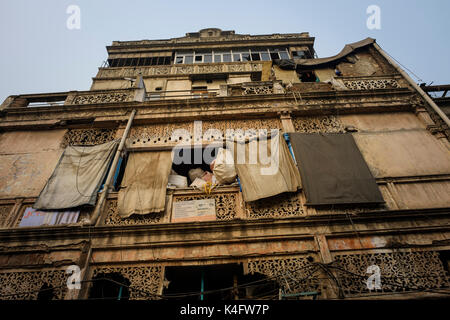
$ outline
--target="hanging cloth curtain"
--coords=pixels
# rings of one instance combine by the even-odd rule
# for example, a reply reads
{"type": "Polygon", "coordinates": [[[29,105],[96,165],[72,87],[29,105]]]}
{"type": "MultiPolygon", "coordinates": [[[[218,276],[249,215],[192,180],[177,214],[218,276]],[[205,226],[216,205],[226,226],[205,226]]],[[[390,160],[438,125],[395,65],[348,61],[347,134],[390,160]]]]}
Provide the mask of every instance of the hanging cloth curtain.
{"type": "Polygon", "coordinates": [[[277,195],[284,192],[296,192],[301,186],[301,182],[299,173],[290,153],[286,142],[278,130],[274,134],[251,139],[244,141],[227,141],[227,148],[233,154],[236,171],[240,180],[244,201],[249,202],[277,195]]]}
{"type": "Polygon", "coordinates": [[[306,204],[313,205],[373,203],[384,203],[383,198],[373,177],[366,163],[351,134],[295,133],[289,133],[290,140],[300,172],[307,200],[306,204]]]}
{"type": "Polygon", "coordinates": [[[133,214],[146,214],[154,212],[160,212],[165,209],[166,195],[166,190],[168,182],[168,178],[172,167],[172,160],[171,151],[157,151],[153,152],[136,152],[130,153],[118,197],[118,208],[119,216],[123,218],[129,217],[133,214]]]}
{"type": "Polygon", "coordinates": [[[117,141],[112,141],[104,144],[93,146],[67,146],[58,164],[43,190],[41,192],[33,208],[42,210],[57,209],[64,209],[76,207],[83,205],[95,205],[98,191],[105,177],[111,161],[117,147],[117,141]]]}

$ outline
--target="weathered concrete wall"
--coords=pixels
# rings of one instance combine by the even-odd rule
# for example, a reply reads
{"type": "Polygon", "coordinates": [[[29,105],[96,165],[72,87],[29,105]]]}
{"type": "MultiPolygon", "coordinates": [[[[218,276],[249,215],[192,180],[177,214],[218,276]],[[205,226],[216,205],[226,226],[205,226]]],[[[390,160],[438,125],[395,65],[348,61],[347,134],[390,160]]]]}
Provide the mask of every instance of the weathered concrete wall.
{"type": "Polygon", "coordinates": [[[394,68],[388,64],[384,58],[375,50],[372,48],[367,49],[348,55],[347,58],[348,62],[342,62],[338,64],[338,69],[342,72],[343,76],[369,76],[391,74],[396,73],[394,68]]]}
{"type": "MultiPolygon", "coordinates": [[[[187,90],[192,90],[191,89],[191,81],[189,80],[168,80],[167,83],[166,90],[168,91],[172,91],[185,90],[187,91],[183,92],[177,92],[169,93],[171,92],[166,93],[166,97],[180,95],[186,95],[190,93],[187,90]]],[[[180,99],[184,99],[187,97],[173,97],[176,98],[180,99]]]]}
{"type": "Polygon", "coordinates": [[[314,71],[321,82],[331,79],[331,78],[336,76],[333,68],[322,68],[322,69],[318,69],[314,70],[314,71]]]}
{"type": "Polygon", "coordinates": [[[450,181],[432,181],[434,182],[404,183],[398,183],[394,185],[396,202],[400,209],[411,209],[434,208],[441,208],[448,207],[450,203],[450,181]]]}
{"type": "Polygon", "coordinates": [[[194,81],[192,82],[192,86],[206,86],[208,90],[218,90],[220,87],[220,85],[224,85],[226,84],[226,80],[214,80],[210,83],[208,83],[204,80],[202,81],[194,81]]]}
{"type": "Polygon", "coordinates": [[[90,89],[91,90],[102,90],[119,89],[130,88],[130,81],[122,79],[123,80],[97,80],[93,81],[93,83],[90,89]]]}
{"type": "Polygon", "coordinates": [[[281,80],[283,84],[296,83],[300,83],[300,81],[296,71],[294,70],[284,70],[275,65],[274,64],[273,68],[276,80],[281,80]]]}
{"type": "Polygon", "coordinates": [[[318,249],[313,241],[286,240],[286,241],[273,242],[237,243],[232,244],[220,243],[212,243],[208,245],[188,245],[172,247],[150,248],[126,248],[118,251],[112,250],[102,250],[98,249],[93,252],[93,260],[97,263],[119,261],[135,261],[162,260],[190,260],[214,258],[233,258],[237,256],[262,255],[267,254],[287,253],[296,254],[300,252],[317,251],[318,249]]]}
{"type": "Polygon", "coordinates": [[[37,197],[55,168],[63,151],[60,146],[63,137],[66,130],[50,130],[46,131],[21,131],[4,133],[0,135],[0,198],[29,197],[37,197]]]}
{"type": "Polygon", "coordinates": [[[148,78],[144,79],[144,82],[146,89],[147,92],[156,91],[156,88],[162,88],[162,91],[166,90],[166,84],[167,80],[165,79],[161,79],[148,78]]]}
{"type": "Polygon", "coordinates": [[[251,78],[250,75],[241,75],[239,76],[230,76],[227,81],[227,84],[234,84],[247,82],[251,82],[251,78]]]}

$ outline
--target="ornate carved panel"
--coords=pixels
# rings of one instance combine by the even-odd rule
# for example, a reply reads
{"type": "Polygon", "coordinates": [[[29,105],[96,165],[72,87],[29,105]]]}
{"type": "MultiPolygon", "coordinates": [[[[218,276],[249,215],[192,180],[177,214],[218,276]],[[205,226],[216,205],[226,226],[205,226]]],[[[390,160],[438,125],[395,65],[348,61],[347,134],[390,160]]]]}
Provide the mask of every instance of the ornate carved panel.
{"type": "Polygon", "coordinates": [[[0,228],[8,226],[12,218],[10,214],[13,208],[13,205],[7,204],[2,204],[4,205],[0,205],[0,228]]]}
{"type": "Polygon", "coordinates": [[[89,104],[110,103],[131,101],[133,97],[133,92],[113,92],[107,93],[87,94],[79,95],[74,98],[72,104],[89,104]]]}
{"type": "Polygon", "coordinates": [[[43,271],[17,272],[10,272],[0,273],[0,299],[5,300],[36,300],[40,290],[44,284],[52,286],[55,298],[59,300],[64,299],[67,289],[66,283],[69,275],[65,273],[65,270],[47,270],[43,271]]]}
{"type": "Polygon", "coordinates": [[[142,142],[142,140],[147,140],[148,143],[166,143],[171,142],[172,135],[175,129],[181,129],[185,130],[192,135],[193,131],[194,123],[192,122],[181,122],[179,123],[155,124],[140,126],[133,126],[130,131],[129,140],[136,142],[142,142]]]}
{"type": "MultiPolygon", "coordinates": [[[[149,74],[156,75],[167,75],[171,73],[171,67],[154,67],[149,69],[149,74]]],[[[136,73],[135,74],[136,76],[136,73]]]]}
{"type": "MultiPolygon", "coordinates": [[[[265,119],[230,120],[221,120],[213,121],[209,120],[201,122],[201,126],[202,136],[200,137],[203,141],[216,140],[221,140],[226,137],[227,130],[233,130],[235,135],[249,135],[256,134],[258,129],[259,130],[281,129],[281,121],[277,118],[269,118],[265,119]],[[219,129],[219,133],[215,132],[219,129]]],[[[173,142],[172,137],[174,130],[179,129],[185,129],[189,136],[182,139],[189,141],[193,138],[194,126],[194,122],[179,122],[181,123],[158,124],[132,127],[130,132],[129,139],[131,142],[135,144],[144,142],[149,145],[161,143],[168,143],[173,142]]]]}
{"type": "MultiPolygon", "coordinates": [[[[248,260],[247,264],[248,272],[252,274],[255,273],[260,273],[277,281],[282,289],[284,293],[316,292],[320,292],[320,286],[318,274],[318,268],[310,262],[307,256],[302,255],[302,256],[279,257],[255,259],[248,260]]],[[[278,297],[278,291],[276,294],[276,300],[278,297]]]]}
{"type": "Polygon", "coordinates": [[[298,193],[285,193],[276,196],[251,202],[246,203],[245,206],[248,218],[252,219],[265,218],[281,218],[295,216],[300,216],[304,215],[301,202],[299,198],[298,193]]]}
{"type": "Polygon", "coordinates": [[[214,64],[212,65],[202,65],[198,66],[198,72],[201,73],[216,73],[223,72],[222,67],[224,66],[219,64],[214,64]]]}
{"type": "Polygon", "coordinates": [[[237,193],[215,193],[210,195],[203,194],[199,195],[173,195],[173,202],[181,201],[185,201],[205,199],[209,199],[214,198],[215,200],[215,207],[217,220],[231,220],[236,218],[236,205],[237,193]]]}
{"type": "Polygon", "coordinates": [[[246,95],[263,94],[272,94],[273,92],[273,86],[266,85],[263,85],[259,86],[249,86],[243,87],[242,95],[246,95]]]}
{"type": "Polygon", "coordinates": [[[106,143],[115,139],[117,129],[69,129],[64,136],[62,144],[63,148],[69,145],[89,146],[106,143]]]}
{"type": "Polygon", "coordinates": [[[260,130],[281,129],[281,123],[279,118],[269,118],[265,119],[258,119],[236,120],[227,120],[207,121],[203,121],[202,124],[203,138],[207,140],[211,139],[215,136],[213,130],[219,130],[223,136],[223,138],[227,137],[227,130],[233,130],[235,135],[243,135],[247,136],[255,134],[260,130]]]}
{"type": "Polygon", "coordinates": [[[330,115],[329,116],[307,117],[295,117],[292,119],[294,127],[296,132],[309,133],[341,133],[345,132],[345,128],[339,119],[336,116],[330,115]]]}
{"type": "Polygon", "coordinates": [[[359,80],[345,81],[344,79],[344,83],[347,88],[351,90],[373,90],[378,89],[399,88],[400,86],[396,79],[368,79],[366,80],[359,80]]]}
{"type": "Polygon", "coordinates": [[[139,266],[125,266],[121,265],[119,266],[102,266],[94,267],[93,276],[94,277],[101,273],[119,273],[130,281],[129,293],[130,295],[130,300],[152,300],[157,298],[156,296],[162,283],[162,274],[163,270],[162,266],[157,265],[139,266]]]}
{"type": "Polygon", "coordinates": [[[105,221],[105,225],[111,225],[115,226],[126,225],[144,225],[151,224],[160,223],[164,217],[165,212],[146,214],[148,215],[133,215],[127,218],[121,218],[118,214],[117,200],[108,200],[105,209],[107,211],[105,221]]]}
{"type": "Polygon", "coordinates": [[[443,265],[439,257],[438,252],[432,251],[425,251],[421,252],[397,252],[347,255],[338,255],[334,257],[335,262],[334,265],[340,268],[337,271],[340,284],[347,295],[358,294],[365,294],[370,293],[366,284],[369,274],[366,273],[368,267],[372,265],[376,265],[380,268],[381,274],[381,290],[376,290],[379,292],[400,292],[404,291],[446,287],[450,285],[448,273],[444,270],[443,265]]]}

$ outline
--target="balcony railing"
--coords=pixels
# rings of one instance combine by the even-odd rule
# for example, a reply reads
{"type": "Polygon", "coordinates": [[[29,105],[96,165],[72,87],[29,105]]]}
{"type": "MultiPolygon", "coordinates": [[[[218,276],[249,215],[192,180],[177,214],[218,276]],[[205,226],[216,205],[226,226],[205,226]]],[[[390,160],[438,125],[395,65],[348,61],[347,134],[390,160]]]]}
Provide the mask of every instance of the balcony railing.
{"type": "Polygon", "coordinates": [[[224,73],[245,73],[262,72],[264,62],[260,61],[255,61],[251,62],[218,63],[203,64],[178,65],[142,67],[116,68],[100,68],[96,77],[97,79],[106,78],[110,78],[135,77],[139,75],[145,76],[168,75],[184,75],[201,74],[224,73]]]}

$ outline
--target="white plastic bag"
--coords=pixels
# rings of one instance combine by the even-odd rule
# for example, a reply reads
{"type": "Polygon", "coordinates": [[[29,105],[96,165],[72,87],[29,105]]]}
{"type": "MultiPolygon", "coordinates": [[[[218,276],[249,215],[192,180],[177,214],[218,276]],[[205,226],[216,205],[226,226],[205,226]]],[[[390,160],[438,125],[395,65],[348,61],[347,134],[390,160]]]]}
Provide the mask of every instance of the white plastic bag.
{"type": "Polygon", "coordinates": [[[230,184],[234,182],[236,178],[236,173],[235,169],[233,156],[229,150],[221,148],[219,148],[217,156],[214,161],[214,165],[213,172],[219,184],[230,184]]]}

